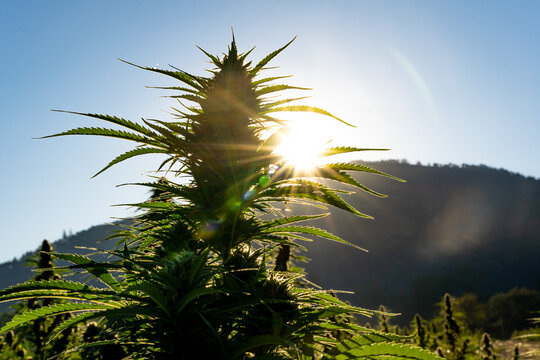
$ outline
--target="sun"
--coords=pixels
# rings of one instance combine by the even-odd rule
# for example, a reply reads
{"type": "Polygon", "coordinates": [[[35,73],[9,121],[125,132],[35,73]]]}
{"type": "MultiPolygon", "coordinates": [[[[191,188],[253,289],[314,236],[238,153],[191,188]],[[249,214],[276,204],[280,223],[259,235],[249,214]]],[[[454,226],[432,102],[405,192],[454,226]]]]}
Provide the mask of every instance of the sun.
{"type": "Polygon", "coordinates": [[[287,163],[299,171],[307,171],[312,170],[321,165],[322,161],[321,156],[323,151],[327,146],[330,140],[327,133],[317,124],[299,120],[288,122],[287,130],[283,136],[280,144],[274,151],[283,157],[287,163]]]}

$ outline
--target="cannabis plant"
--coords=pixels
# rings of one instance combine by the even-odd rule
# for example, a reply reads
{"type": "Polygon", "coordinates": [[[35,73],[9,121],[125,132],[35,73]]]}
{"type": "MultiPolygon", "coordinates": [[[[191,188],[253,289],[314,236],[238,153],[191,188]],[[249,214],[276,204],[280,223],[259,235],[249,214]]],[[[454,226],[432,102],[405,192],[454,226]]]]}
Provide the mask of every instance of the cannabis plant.
{"type": "Polygon", "coordinates": [[[147,154],[162,154],[165,158],[156,168],[162,175],[161,180],[140,184],[154,190],[151,201],[134,204],[141,212],[125,230],[115,235],[119,242],[118,249],[107,252],[114,257],[108,262],[97,262],[86,256],[75,254],[52,254],[57,258],[71,262],[72,268],[82,269],[101,281],[103,287],[93,287],[84,283],[53,279],[27,282],[0,292],[0,301],[30,298],[61,298],[71,301],[39,308],[17,316],[0,330],[4,332],[35,319],[66,313],[73,314],[48,336],[52,340],[65,329],[96,321],[100,330],[92,333],[91,340],[80,347],[120,344],[135,359],[342,359],[402,357],[406,358],[433,359],[437,357],[419,348],[395,343],[406,338],[363,328],[351,322],[334,322],[338,316],[352,314],[370,316],[376,312],[346,304],[326,291],[315,289],[298,273],[287,270],[287,250],[303,249],[301,242],[316,237],[358,247],[322,229],[305,225],[305,221],[322,217],[329,214],[283,216],[283,204],[295,203],[335,208],[368,218],[340,197],[347,191],[333,188],[331,184],[349,185],[376,196],[382,195],[358,182],[350,172],[361,172],[399,179],[366,166],[355,163],[331,161],[334,155],[370,150],[356,147],[328,146],[320,155],[328,161],[309,172],[300,172],[276,151],[287,128],[287,122],[275,117],[275,113],[287,111],[311,112],[340,121],[337,117],[317,107],[296,104],[301,98],[277,97],[282,91],[301,88],[275,82],[285,77],[263,77],[263,71],[271,60],[288,46],[290,42],[253,65],[247,58],[250,52],[239,53],[234,39],[222,58],[203,51],[214,66],[207,77],[193,75],[177,69],[168,70],[132,65],[173,78],[180,85],[162,88],[173,92],[181,107],[173,108],[173,121],[145,120],[139,123],[113,116],[89,113],[74,113],[99,119],[123,128],[81,127],[50,136],[79,135],[105,136],[133,141],[137,146],[117,156],[99,172],[128,159],[147,154]],[[349,333],[340,340],[330,336],[337,331],[349,333]],[[282,255],[274,261],[276,252],[282,255]]]}
{"type": "Polygon", "coordinates": [[[413,325],[416,330],[416,334],[415,339],[416,344],[422,348],[426,348],[429,341],[429,333],[427,333],[426,328],[424,325],[424,322],[420,315],[416,313],[413,321],[413,325]]]}

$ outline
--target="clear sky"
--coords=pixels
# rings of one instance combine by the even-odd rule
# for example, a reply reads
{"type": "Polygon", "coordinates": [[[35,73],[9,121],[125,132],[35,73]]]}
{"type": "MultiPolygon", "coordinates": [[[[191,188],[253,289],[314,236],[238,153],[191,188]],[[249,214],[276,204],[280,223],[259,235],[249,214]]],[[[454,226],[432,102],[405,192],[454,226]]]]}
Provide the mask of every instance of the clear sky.
{"type": "Polygon", "coordinates": [[[393,150],[366,159],[393,158],[425,163],[482,164],[540,178],[540,21],[540,1],[214,1],[29,1],[5,0],[0,3],[0,121],[3,203],[1,216],[2,238],[1,262],[36,248],[42,239],[57,240],[64,230],[77,231],[133,213],[128,209],[110,206],[146,199],[146,190],[115,185],[144,179],[156,166],[154,158],[130,161],[90,180],[91,176],[115,156],[132,147],[129,143],[103,138],[70,137],[41,140],[31,139],[79,126],[100,124],[90,119],[49,111],[55,109],[112,114],[130,119],[151,118],[168,119],[167,109],[172,103],[161,90],[146,89],[145,85],[172,85],[167,78],[131,67],[115,59],[122,58],[142,65],[166,67],[170,64],[199,75],[210,66],[195,44],[215,54],[225,51],[234,29],[239,48],[244,51],[256,46],[251,59],[258,60],[297,35],[295,43],[272,63],[280,66],[280,74],[294,74],[289,84],[314,88],[311,102],[358,126],[355,130],[336,127],[334,136],[349,144],[367,147],[387,147],[393,150]]]}

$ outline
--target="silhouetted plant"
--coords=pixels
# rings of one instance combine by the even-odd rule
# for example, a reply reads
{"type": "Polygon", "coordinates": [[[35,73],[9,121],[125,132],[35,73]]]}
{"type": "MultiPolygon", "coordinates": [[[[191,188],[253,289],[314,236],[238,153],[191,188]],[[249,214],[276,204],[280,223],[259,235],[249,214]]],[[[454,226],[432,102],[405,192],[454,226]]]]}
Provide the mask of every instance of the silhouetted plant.
{"type": "Polygon", "coordinates": [[[422,348],[426,348],[428,344],[429,339],[429,335],[427,334],[426,329],[423,323],[423,321],[419,314],[416,314],[414,318],[414,327],[416,330],[416,344],[422,348]]]}
{"type": "Polygon", "coordinates": [[[469,351],[470,340],[469,338],[465,338],[461,343],[461,347],[456,351],[456,357],[455,355],[456,360],[462,360],[466,358],[466,355],[469,351]]]}
{"type": "Polygon", "coordinates": [[[0,339],[1,343],[0,348],[1,352],[0,355],[0,359],[5,360],[23,359],[27,352],[24,349],[23,339],[14,332],[10,330],[0,339]]]}
{"type": "MultiPolygon", "coordinates": [[[[16,354],[20,350],[24,350],[24,356],[29,356],[33,359],[47,359],[50,355],[60,353],[66,350],[70,341],[69,337],[73,329],[66,329],[53,340],[49,342],[45,341],[48,336],[58,325],[71,317],[71,314],[59,314],[48,318],[38,318],[31,321],[17,331],[17,338],[22,339],[18,347],[25,347],[21,349],[14,349],[16,354]]],[[[37,274],[34,278],[34,281],[41,282],[53,281],[61,279],[52,260],[52,245],[44,239],[37,253],[32,259],[28,260],[29,264],[35,267],[37,274]]],[[[23,303],[16,305],[17,309],[15,316],[18,314],[23,315],[29,311],[36,311],[43,308],[47,308],[54,304],[60,304],[63,300],[56,300],[52,298],[47,298],[25,297],[28,299],[23,303]]]]}
{"type": "Polygon", "coordinates": [[[272,82],[284,77],[259,77],[266,64],[291,43],[270,54],[254,66],[246,60],[249,53],[239,54],[234,40],[222,58],[204,52],[215,66],[210,77],[195,76],[179,70],[172,71],[145,67],[141,68],[169,76],[181,82],[182,86],[166,87],[181,93],[173,97],[191,102],[181,110],[175,109],[175,121],[143,120],[144,125],[109,115],[82,114],[118,125],[128,130],[82,127],[51,136],[92,135],[120,138],[136,142],[138,146],[114,159],[101,171],[132,157],[152,153],[165,155],[166,159],[158,166],[158,171],[168,168],[168,176],[159,181],[140,184],[154,190],[154,199],[136,205],[142,212],[126,230],[114,236],[122,241],[120,249],[106,252],[116,257],[100,264],[87,256],[75,254],[54,254],[56,258],[68,261],[91,274],[106,287],[102,288],[65,280],[35,280],[1,291],[0,301],[33,297],[66,299],[66,303],[54,304],[17,315],[0,330],[4,332],[34,320],[66,313],[73,314],[53,330],[48,339],[53,339],[66,329],[101,318],[105,328],[96,335],[87,334],[86,340],[97,339],[80,347],[123,345],[131,358],[143,359],[335,359],[379,358],[436,359],[434,354],[399,342],[410,338],[366,329],[352,322],[334,320],[356,314],[371,316],[375,312],[344,303],[327,292],[297,284],[303,275],[287,270],[286,253],[282,253],[277,272],[271,266],[273,249],[299,248],[304,236],[315,236],[352,246],[356,246],[324,230],[295,223],[322,217],[328,214],[282,216],[275,207],[292,202],[333,207],[367,218],[340,197],[341,191],[325,185],[323,179],[355,187],[376,196],[384,196],[361,184],[350,175],[351,170],[399,179],[363,165],[330,161],[333,155],[369,150],[355,147],[329,147],[321,153],[329,161],[310,172],[300,172],[275,151],[287,123],[274,117],[273,113],[287,111],[313,112],[342,121],[328,112],[315,107],[289,104],[302,98],[277,99],[269,97],[283,90],[300,88],[272,82]],[[345,339],[332,338],[336,331],[347,335],[345,339]]]}
{"type": "Polygon", "coordinates": [[[446,357],[442,348],[441,347],[437,347],[436,349],[436,353],[439,357],[443,358],[447,358],[446,357]]]}
{"type": "Polygon", "coordinates": [[[447,333],[451,333],[455,337],[459,336],[461,331],[459,326],[455,320],[452,308],[452,300],[449,294],[445,294],[443,299],[444,303],[444,318],[445,330],[447,333]]]}
{"type": "Polygon", "coordinates": [[[416,342],[419,346],[424,347],[433,351],[442,352],[445,358],[455,360],[460,360],[467,359],[473,352],[472,347],[476,347],[476,343],[467,328],[460,323],[455,317],[461,318],[463,314],[455,312],[452,297],[446,293],[441,302],[437,304],[441,307],[439,316],[431,320],[424,325],[423,321],[418,314],[414,318],[412,327],[416,329],[416,342]]]}
{"type": "Polygon", "coordinates": [[[283,244],[279,246],[279,250],[277,255],[276,257],[274,269],[276,271],[287,271],[288,269],[288,264],[290,260],[291,254],[291,249],[290,245],[286,244],[283,244]]]}
{"type": "Polygon", "coordinates": [[[483,333],[481,340],[480,349],[481,356],[482,360],[494,360],[495,356],[492,342],[490,337],[488,333],[483,333]]]}
{"type": "MultiPolygon", "coordinates": [[[[53,326],[58,324],[63,315],[59,315],[52,319],[41,318],[34,320],[31,325],[31,330],[28,337],[34,344],[35,350],[35,355],[36,359],[45,359],[47,356],[47,349],[45,347],[45,339],[53,326]]],[[[53,249],[51,245],[47,240],[43,240],[42,244],[37,254],[37,259],[32,261],[38,273],[35,277],[35,281],[42,281],[57,280],[61,278],[54,270],[54,266],[51,253],[53,249]]],[[[47,299],[47,298],[40,300],[36,298],[32,298],[27,301],[26,305],[28,309],[33,310],[51,305],[53,303],[53,299],[47,299]]]]}
{"type": "Polygon", "coordinates": [[[445,294],[443,298],[443,315],[444,339],[448,352],[447,358],[451,358],[457,360],[463,360],[468,349],[469,339],[463,334],[464,330],[459,326],[454,316],[454,312],[452,306],[452,299],[449,294],[445,294]]]}
{"type": "Polygon", "coordinates": [[[379,330],[385,333],[389,333],[390,332],[389,329],[388,318],[386,314],[386,308],[382,305],[380,305],[379,310],[380,311],[379,315],[379,319],[378,326],[379,330]]]}

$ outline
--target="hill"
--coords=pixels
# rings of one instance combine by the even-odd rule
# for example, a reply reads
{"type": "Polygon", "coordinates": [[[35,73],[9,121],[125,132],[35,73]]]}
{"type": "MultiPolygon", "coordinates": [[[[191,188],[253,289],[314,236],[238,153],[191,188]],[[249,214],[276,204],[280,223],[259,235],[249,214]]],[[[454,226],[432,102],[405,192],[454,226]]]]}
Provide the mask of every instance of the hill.
{"type": "Polygon", "coordinates": [[[367,185],[390,196],[380,199],[364,194],[358,194],[351,198],[351,204],[376,218],[371,221],[360,220],[344,213],[325,219],[323,226],[350,241],[369,250],[368,254],[325,242],[310,245],[310,256],[315,264],[326,264],[325,268],[313,268],[306,264],[311,280],[327,288],[352,290],[356,295],[348,297],[354,303],[373,308],[383,304],[395,311],[402,312],[401,323],[408,323],[416,311],[427,317],[435,310],[433,306],[447,292],[457,296],[467,292],[476,293],[483,302],[496,292],[505,292],[516,286],[540,289],[540,267],[538,263],[540,252],[540,181],[503,170],[480,166],[435,165],[431,166],[413,165],[395,161],[367,164],[407,180],[405,184],[379,177],[367,176],[360,179],[367,185]]]}
{"type": "MultiPolygon", "coordinates": [[[[332,216],[312,222],[368,250],[369,254],[334,242],[316,241],[307,244],[312,263],[304,264],[310,280],[326,288],[354,291],[354,295],[341,295],[357,305],[374,309],[382,304],[393,310],[404,314],[394,322],[402,324],[408,323],[416,311],[428,318],[434,310],[433,306],[446,291],[456,296],[468,292],[475,292],[483,302],[496,292],[505,292],[517,285],[540,290],[540,267],[537,262],[540,252],[540,180],[484,166],[424,165],[413,165],[397,161],[386,161],[366,164],[407,180],[405,184],[376,176],[363,176],[360,180],[370,187],[389,196],[383,199],[366,194],[358,194],[348,197],[349,201],[361,211],[373,216],[376,220],[364,220],[336,210],[332,216]]],[[[95,247],[96,243],[117,229],[119,225],[100,225],[53,243],[56,250],[62,252],[80,251],[75,246],[95,247]]],[[[24,265],[25,254],[21,259],[0,265],[0,284],[2,288],[25,280],[33,276],[30,269],[24,265]]]]}
{"type": "MultiPolygon", "coordinates": [[[[121,227],[117,224],[104,224],[95,226],[75,234],[53,242],[52,244],[55,251],[65,253],[75,253],[86,254],[92,251],[80,248],[91,248],[110,249],[115,245],[114,241],[102,241],[121,227]]],[[[35,255],[37,250],[28,252],[17,259],[0,264],[0,289],[8,287],[25,281],[34,277],[36,273],[32,271],[32,267],[26,263],[35,255]]],[[[0,311],[5,311],[11,303],[0,303],[0,311]]]]}

